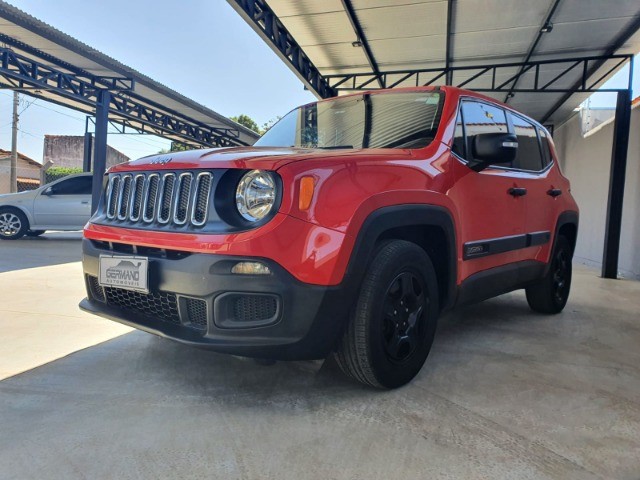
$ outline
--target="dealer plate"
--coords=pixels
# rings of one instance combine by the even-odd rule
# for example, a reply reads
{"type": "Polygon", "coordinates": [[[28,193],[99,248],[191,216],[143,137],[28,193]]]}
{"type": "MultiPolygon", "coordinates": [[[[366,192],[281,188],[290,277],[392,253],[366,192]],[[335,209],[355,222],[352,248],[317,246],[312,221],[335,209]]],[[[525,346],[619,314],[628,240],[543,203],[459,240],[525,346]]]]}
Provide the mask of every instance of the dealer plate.
{"type": "Polygon", "coordinates": [[[132,256],[100,255],[99,262],[99,284],[103,286],[116,287],[145,293],[149,293],[148,284],[148,257],[132,256]]]}

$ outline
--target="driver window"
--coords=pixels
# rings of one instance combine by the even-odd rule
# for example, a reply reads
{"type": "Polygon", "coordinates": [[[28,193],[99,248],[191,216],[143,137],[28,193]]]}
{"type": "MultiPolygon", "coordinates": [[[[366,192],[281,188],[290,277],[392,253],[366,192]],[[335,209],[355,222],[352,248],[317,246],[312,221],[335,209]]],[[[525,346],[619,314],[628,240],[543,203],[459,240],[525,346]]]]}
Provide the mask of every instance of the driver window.
{"type": "Polygon", "coordinates": [[[508,133],[508,129],[505,112],[501,109],[485,103],[470,101],[465,101],[462,106],[464,125],[467,141],[467,159],[472,158],[474,140],[476,135],[486,133],[508,133]]]}

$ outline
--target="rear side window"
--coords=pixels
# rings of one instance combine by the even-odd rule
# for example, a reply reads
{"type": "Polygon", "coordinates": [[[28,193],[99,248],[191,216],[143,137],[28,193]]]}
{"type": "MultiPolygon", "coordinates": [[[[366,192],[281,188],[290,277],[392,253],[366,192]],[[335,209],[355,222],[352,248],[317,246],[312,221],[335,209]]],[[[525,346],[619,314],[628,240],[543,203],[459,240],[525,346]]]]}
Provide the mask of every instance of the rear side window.
{"type": "Polygon", "coordinates": [[[52,193],[55,195],[87,195],[91,194],[92,188],[92,176],[83,176],[81,177],[77,177],[64,180],[52,186],[52,193]]]}
{"type": "Polygon", "coordinates": [[[476,135],[486,133],[507,133],[508,130],[505,113],[502,109],[480,102],[468,101],[463,103],[462,108],[465,132],[467,140],[466,151],[468,152],[467,159],[471,156],[472,148],[474,141],[476,135]]]}
{"type": "Polygon", "coordinates": [[[543,162],[543,168],[546,168],[552,161],[551,150],[548,137],[546,133],[543,129],[538,129],[541,141],[542,152],[543,162]]]}
{"type": "Polygon", "coordinates": [[[537,128],[531,123],[521,117],[509,113],[514,129],[518,141],[518,145],[516,157],[512,164],[513,168],[530,171],[540,171],[543,167],[543,162],[540,149],[540,145],[538,141],[537,128]]]}

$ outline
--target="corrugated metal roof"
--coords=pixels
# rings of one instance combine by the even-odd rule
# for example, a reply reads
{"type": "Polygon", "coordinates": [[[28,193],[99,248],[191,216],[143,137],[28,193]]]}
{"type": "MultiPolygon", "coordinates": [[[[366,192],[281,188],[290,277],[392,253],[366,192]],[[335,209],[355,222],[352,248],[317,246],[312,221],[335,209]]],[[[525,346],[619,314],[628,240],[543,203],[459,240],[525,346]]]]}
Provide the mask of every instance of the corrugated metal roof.
{"type": "MultiPolygon", "coordinates": [[[[0,0],[0,33],[10,37],[53,57],[49,65],[55,65],[53,60],[59,60],[97,76],[131,78],[135,79],[135,89],[132,93],[137,99],[169,109],[187,118],[214,128],[230,128],[239,130],[239,140],[246,144],[253,144],[258,137],[256,133],[249,129],[200,104],[89,46],[20,10],[0,0]]],[[[64,105],[90,113],[91,109],[85,105],[42,91],[40,96],[64,105]]],[[[28,52],[12,44],[11,49],[30,58],[37,58],[28,52]]],[[[38,61],[42,60],[38,55],[38,61]]]]}
{"type": "MultiPolygon", "coordinates": [[[[352,7],[380,71],[446,67],[448,0],[351,0],[352,7]]],[[[449,0],[453,2],[451,57],[453,66],[518,62],[524,61],[556,0],[449,0]]],[[[552,32],[543,34],[531,57],[531,61],[556,58],[596,56],[610,54],[634,54],[640,52],[640,35],[637,30],[621,47],[611,51],[623,32],[636,24],[640,15],[640,3],[636,0],[560,0],[552,18],[552,32]]],[[[353,45],[357,38],[342,0],[265,0],[323,76],[338,74],[372,72],[363,47],[353,45]]],[[[562,93],[518,93],[508,101],[514,107],[539,120],[563,97],[562,93]]],[[[549,120],[556,122],[566,118],[589,94],[572,94],[549,120]]],[[[581,72],[576,70],[563,77],[559,85],[570,87],[580,78],[581,72]]],[[[547,65],[540,72],[541,78],[552,79],[562,66],[547,65]]],[[[609,61],[590,77],[595,81],[617,62],[609,61]]],[[[518,67],[501,72],[503,81],[518,73],[518,67]]],[[[461,71],[454,74],[454,84],[465,78],[461,71]]],[[[488,95],[504,102],[505,93],[488,95]]],[[[526,84],[532,74],[525,74],[519,82],[526,84]]],[[[407,82],[397,86],[409,86],[407,82]]]]}

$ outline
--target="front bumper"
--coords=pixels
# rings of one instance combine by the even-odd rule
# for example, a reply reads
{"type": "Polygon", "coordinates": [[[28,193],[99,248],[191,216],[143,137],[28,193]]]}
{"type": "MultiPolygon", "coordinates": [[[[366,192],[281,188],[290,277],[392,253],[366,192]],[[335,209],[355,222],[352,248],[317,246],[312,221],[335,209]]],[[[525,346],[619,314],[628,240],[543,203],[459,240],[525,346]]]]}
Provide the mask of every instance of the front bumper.
{"type": "Polygon", "coordinates": [[[83,267],[88,295],[80,304],[80,309],[161,336],[187,344],[208,348],[219,352],[252,357],[285,360],[323,359],[335,348],[348,320],[349,300],[354,293],[344,286],[320,286],[301,283],[276,263],[267,259],[259,258],[194,253],[175,256],[149,254],[149,295],[98,285],[99,256],[112,254],[123,255],[122,251],[110,250],[108,244],[83,239],[83,267]],[[239,275],[231,273],[231,268],[236,262],[243,261],[261,261],[271,269],[272,275],[239,275]]]}

